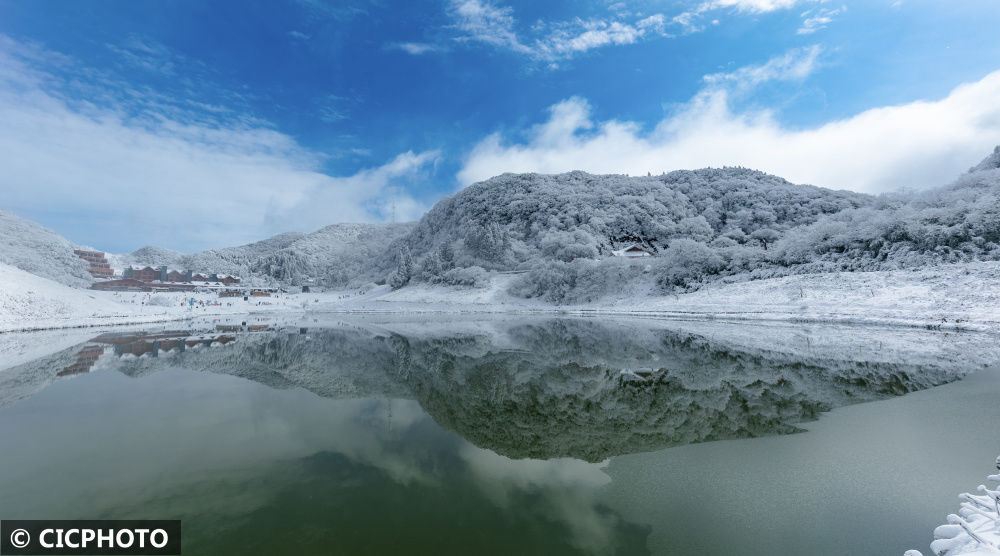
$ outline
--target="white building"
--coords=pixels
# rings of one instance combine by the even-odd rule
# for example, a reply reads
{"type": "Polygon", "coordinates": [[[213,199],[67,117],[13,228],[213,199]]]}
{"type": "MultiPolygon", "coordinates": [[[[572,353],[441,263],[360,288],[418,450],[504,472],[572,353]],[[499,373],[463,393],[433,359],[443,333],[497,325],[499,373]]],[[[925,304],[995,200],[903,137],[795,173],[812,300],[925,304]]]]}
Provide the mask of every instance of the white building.
{"type": "Polygon", "coordinates": [[[613,251],[613,256],[632,258],[641,258],[654,256],[654,253],[650,250],[638,244],[632,244],[620,250],[613,251]]]}

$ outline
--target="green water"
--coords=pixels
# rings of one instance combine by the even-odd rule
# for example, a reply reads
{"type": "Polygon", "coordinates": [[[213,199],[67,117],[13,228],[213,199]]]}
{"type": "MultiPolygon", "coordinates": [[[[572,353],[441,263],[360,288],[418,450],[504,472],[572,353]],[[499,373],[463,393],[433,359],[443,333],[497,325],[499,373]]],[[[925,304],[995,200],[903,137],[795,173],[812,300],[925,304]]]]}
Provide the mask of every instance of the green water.
{"type": "Polygon", "coordinates": [[[981,482],[996,454],[997,374],[988,366],[990,338],[911,331],[854,332],[824,328],[768,328],[761,340],[742,326],[552,320],[454,323],[362,322],[277,326],[255,331],[211,327],[109,334],[0,372],[0,515],[5,519],[182,519],[184,554],[895,554],[910,547],[926,551],[932,529],[957,507],[957,494],[981,482]],[[983,357],[958,357],[979,347],[983,357]]]}

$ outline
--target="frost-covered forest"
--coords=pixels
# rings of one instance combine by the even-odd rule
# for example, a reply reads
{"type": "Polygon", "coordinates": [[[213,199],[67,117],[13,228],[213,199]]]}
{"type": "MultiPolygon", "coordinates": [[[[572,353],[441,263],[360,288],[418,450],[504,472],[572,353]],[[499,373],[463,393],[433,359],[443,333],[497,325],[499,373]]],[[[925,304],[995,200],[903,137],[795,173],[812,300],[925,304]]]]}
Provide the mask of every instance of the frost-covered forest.
{"type": "Polygon", "coordinates": [[[188,255],[156,247],[145,247],[128,254],[114,256],[112,265],[118,268],[129,266],[164,265],[180,269],[190,269],[196,272],[214,272],[242,276],[255,283],[293,285],[313,283],[331,287],[340,287],[374,281],[385,277],[380,273],[376,274],[370,261],[382,257],[387,244],[403,236],[412,229],[413,224],[334,224],[308,234],[289,232],[268,239],[242,246],[211,250],[188,255]]]}
{"type": "Polygon", "coordinates": [[[412,267],[411,278],[430,282],[473,283],[489,270],[526,271],[512,284],[510,294],[559,302],[589,302],[634,281],[651,281],[663,292],[698,288],[700,284],[721,278],[752,279],[796,273],[913,268],[939,263],[1000,259],[1000,148],[952,184],[932,191],[876,197],[789,183],[781,178],[742,168],[679,171],[654,177],[596,176],[576,171],[562,175],[506,174],[472,186],[438,203],[394,249],[400,261],[396,274],[412,267]],[[658,256],[630,261],[612,255],[612,251],[636,242],[658,256]]]}
{"type": "MultiPolygon", "coordinates": [[[[987,158],[948,186],[924,192],[875,196],[790,183],[779,177],[743,168],[706,169],[640,177],[572,172],[558,175],[506,174],[473,185],[438,202],[419,222],[410,224],[335,224],[309,234],[286,233],[252,244],[187,255],[157,247],[146,247],[129,254],[111,256],[112,266],[167,265],[173,268],[241,275],[251,282],[296,286],[307,282],[331,287],[352,287],[375,283],[401,288],[412,283],[475,286],[487,283],[492,272],[517,272],[508,293],[560,303],[593,301],[630,286],[662,293],[691,290],[714,280],[746,280],[792,274],[838,271],[892,270],[977,260],[1000,260],[1000,146],[987,158]],[[656,255],[638,260],[615,256],[613,252],[636,243],[656,255]]],[[[0,222],[8,232],[0,248],[3,261],[77,287],[87,282],[85,265],[72,255],[73,244],[58,235],[7,212],[0,212],[0,222]]]]}

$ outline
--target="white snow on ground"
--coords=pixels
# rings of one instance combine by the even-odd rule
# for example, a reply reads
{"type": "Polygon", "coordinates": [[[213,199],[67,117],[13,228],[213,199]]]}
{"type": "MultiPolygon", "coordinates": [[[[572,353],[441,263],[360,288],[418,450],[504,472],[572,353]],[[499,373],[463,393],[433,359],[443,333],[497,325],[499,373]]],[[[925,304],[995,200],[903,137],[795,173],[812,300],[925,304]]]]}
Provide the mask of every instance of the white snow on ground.
{"type": "Polygon", "coordinates": [[[614,308],[635,311],[696,313],[734,318],[940,326],[1000,331],[1000,263],[990,262],[943,265],[927,269],[871,272],[846,272],[800,275],[765,280],[710,286],[696,292],[639,303],[625,299],[613,303],[614,308]]]}
{"type": "Polygon", "coordinates": [[[665,318],[897,325],[1000,332],[1000,263],[980,262],[945,265],[927,269],[872,272],[846,272],[789,276],[764,280],[710,285],[696,292],[676,295],[659,295],[651,291],[631,291],[587,305],[553,305],[537,300],[512,297],[506,290],[514,275],[496,273],[486,287],[476,288],[413,284],[394,292],[384,285],[363,290],[281,294],[263,298],[219,298],[213,293],[119,293],[72,289],[5,265],[0,265],[0,331],[120,324],[172,320],[211,315],[262,313],[526,313],[641,316],[665,318]]]}
{"type": "MultiPolygon", "coordinates": [[[[0,263],[0,332],[39,330],[57,328],[101,326],[178,320],[207,315],[238,314],[279,311],[303,311],[302,300],[283,296],[255,299],[251,301],[221,299],[211,293],[170,293],[164,294],[104,292],[72,288],[0,263]],[[194,308],[187,301],[192,298],[196,299],[194,308]]],[[[0,343],[0,356],[8,356],[0,343]]]]}
{"type": "MultiPolygon", "coordinates": [[[[1000,555],[1000,490],[991,489],[983,485],[979,485],[977,494],[963,493],[959,497],[962,501],[958,514],[950,514],[947,518],[948,523],[937,527],[934,532],[935,539],[931,544],[931,552],[938,556],[975,556],[1000,555]]],[[[1000,483],[1000,475],[989,475],[988,480],[995,483],[1000,483]]],[[[903,556],[922,556],[919,551],[909,550],[903,556]]]]}
{"type": "Polygon", "coordinates": [[[148,322],[165,319],[157,317],[164,312],[142,311],[129,308],[87,290],[75,289],[26,272],[12,266],[0,264],[0,331],[41,329],[71,326],[85,326],[93,322],[118,323],[148,322]]]}
{"type": "Polygon", "coordinates": [[[575,314],[614,314],[659,317],[842,323],[941,327],[1000,332],[1000,264],[993,261],[944,265],[928,269],[870,272],[845,272],[799,275],[763,280],[710,285],[696,292],[674,295],[658,295],[648,292],[624,292],[620,296],[591,304],[555,306],[540,301],[515,298],[505,292],[514,275],[495,275],[489,286],[482,288],[464,288],[415,284],[393,292],[378,290],[363,296],[341,300],[323,299],[315,310],[371,312],[555,312],[575,314]]]}

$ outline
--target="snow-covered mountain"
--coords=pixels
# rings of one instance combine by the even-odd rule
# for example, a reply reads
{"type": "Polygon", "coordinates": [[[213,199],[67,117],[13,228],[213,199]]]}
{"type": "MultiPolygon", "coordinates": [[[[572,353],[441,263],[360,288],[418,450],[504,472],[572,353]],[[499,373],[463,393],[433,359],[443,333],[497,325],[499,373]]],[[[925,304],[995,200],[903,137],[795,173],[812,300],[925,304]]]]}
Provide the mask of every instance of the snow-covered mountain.
{"type": "Polygon", "coordinates": [[[290,232],[277,235],[264,240],[241,246],[209,250],[192,254],[186,254],[156,246],[145,246],[131,253],[112,256],[112,266],[118,270],[128,266],[158,266],[165,265],[171,268],[189,269],[195,272],[229,274],[249,276],[249,267],[259,259],[286,247],[306,234],[290,232]]]}
{"type": "Polygon", "coordinates": [[[982,171],[986,171],[1000,168],[1000,146],[997,146],[992,153],[977,165],[973,167],[969,170],[969,173],[974,173],[982,171]]]}
{"type": "MultiPolygon", "coordinates": [[[[317,285],[349,288],[375,282],[401,287],[412,281],[463,286],[483,284],[491,271],[520,271],[507,290],[513,295],[559,303],[593,302],[615,291],[673,292],[694,289],[720,279],[735,281],[815,272],[892,270],[979,260],[1000,260],[1000,147],[949,186],[921,193],[880,197],[790,183],[779,177],[743,168],[706,169],[640,177],[572,172],[557,175],[505,174],[473,185],[438,202],[417,224],[336,224],[308,234],[287,233],[247,245],[185,254],[154,246],[111,257],[113,267],[160,265],[206,273],[237,274],[252,284],[317,285]],[[654,255],[638,261],[614,255],[627,245],[636,245],[654,255]]],[[[74,286],[90,282],[83,263],[72,255],[73,244],[50,231],[5,212],[0,212],[0,231],[7,231],[0,243],[0,257],[9,264],[74,286]]]]}
{"type": "Polygon", "coordinates": [[[81,248],[55,232],[29,220],[20,217],[6,210],[0,209],[0,264],[6,264],[65,285],[77,287],[87,287],[93,280],[88,271],[88,264],[72,252],[81,248]]]}
{"type": "Polygon", "coordinates": [[[311,283],[329,286],[346,286],[362,280],[372,281],[381,277],[369,271],[373,266],[369,261],[384,256],[385,246],[412,230],[412,224],[334,224],[308,234],[293,232],[280,234],[264,240],[241,246],[210,250],[192,254],[184,254],[164,248],[148,246],[130,253],[112,256],[112,266],[119,270],[127,266],[165,266],[205,273],[235,274],[256,282],[292,285],[311,283]]]}
{"type": "Polygon", "coordinates": [[[493,267],[509,267],[534,257],[567,261],[608,256],[619,246],[638,243],[657,253],[668,247],[673,239],[684,238],[708,244],[722,237],[743,243],[760,230],[780,231],[815,221],[819,216],[871,204],[871,196],[791,183],[777,176],[739,167],[675,172],[658,176],[594,175],[579,171],[556,175],[526,174],[505,174],[473,185],[435,204],[406,241],[415,255],[422,255],[444,241],[458,242],[459,262],[478,262],[493,267]],[[488,229],[499,225],[498,231],[488,229]]]}
{"type": "Polygon", "coordinates": [[[654,177],[598,176],[577,172],[558,175],[506,174],[474,185],[436,204],[396,249],[394,288],[410,280],[456,284],[486,269],[526,271],[510,285],[510,294],[560,303],[590,302],[622,289],[650,290],[665,293],[694,289],[717,279],[742,280],[815,272],[891,270],[979,260],[1000,260],[1000,153],[999,149],[951,185],[917,194],[878,197],[795,184],[760,172],[739,168],[680,171],[654,177]],[[611,256],[619,247],[635,243],[655,255],[637,262],[611,256]]]}
{"type": "Polygon", "coordinates": [[[309,280],[322,285],[341,287],[365,281],[371,282],[384,278],[387,263],[386,248],[394,242],[407,235],[413,228],[413,223],[399,224],[334,224],[298,238],[284,247],[257,259],[250,269],[253,273],[273,278],[282,283],[298,284],[309,280]]]}

